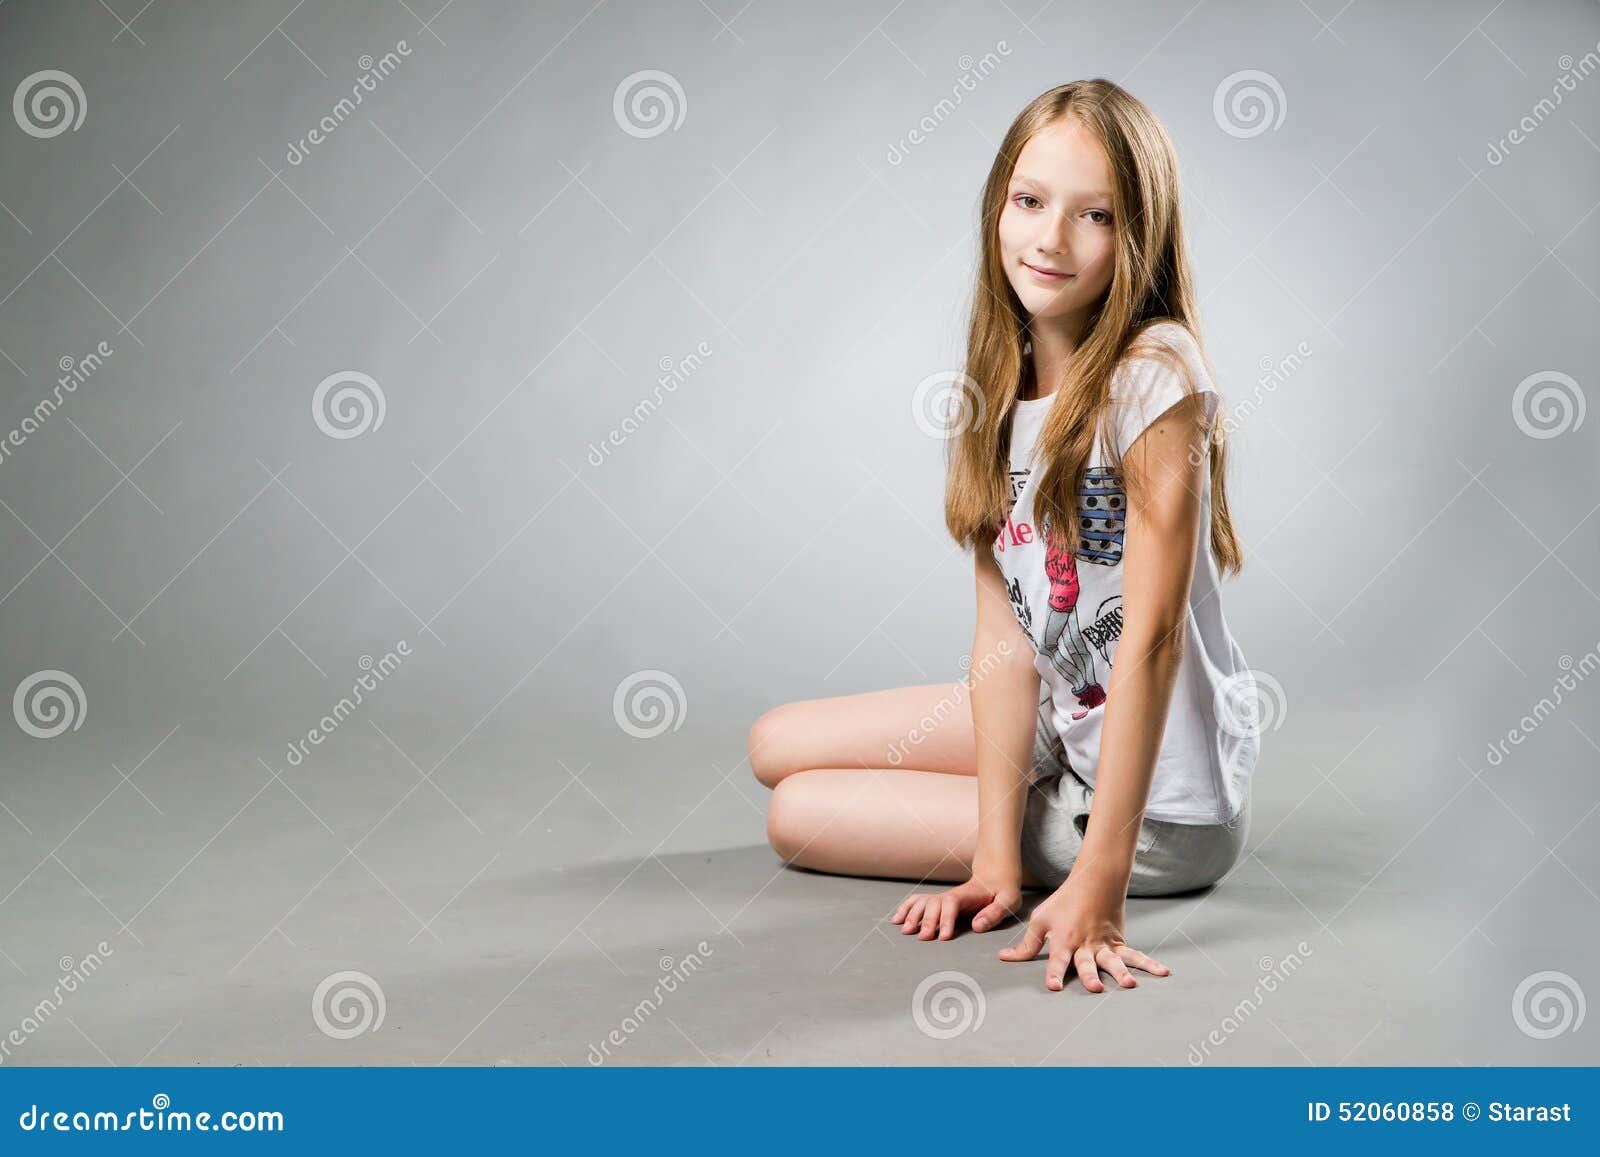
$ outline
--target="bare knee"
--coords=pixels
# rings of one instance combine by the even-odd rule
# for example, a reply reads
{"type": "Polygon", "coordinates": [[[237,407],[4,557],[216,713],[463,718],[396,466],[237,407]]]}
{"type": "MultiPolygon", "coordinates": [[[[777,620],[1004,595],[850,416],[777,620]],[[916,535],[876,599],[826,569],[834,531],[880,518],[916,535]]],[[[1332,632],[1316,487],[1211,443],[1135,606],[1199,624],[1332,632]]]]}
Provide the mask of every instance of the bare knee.
{"type": "Polygon", "coordinates": [[[804,773],[785,776],[776,781],[769,804],[766,827],[769,843],[777,855],[786,862],[803,865],[803,858],[817,831],[815,796],[804,773]]]}
{"type": "Polygon", "coordinates": [[[793,748],[786,736],[792,734],[795,723],[795,704],[785,704],[768,710],[756,719],[748,734],[748,757],[752,772],[759,782],[770,788],[776,788],[780,781],[798,769],[794,766],[792,754],[793,748]]]}

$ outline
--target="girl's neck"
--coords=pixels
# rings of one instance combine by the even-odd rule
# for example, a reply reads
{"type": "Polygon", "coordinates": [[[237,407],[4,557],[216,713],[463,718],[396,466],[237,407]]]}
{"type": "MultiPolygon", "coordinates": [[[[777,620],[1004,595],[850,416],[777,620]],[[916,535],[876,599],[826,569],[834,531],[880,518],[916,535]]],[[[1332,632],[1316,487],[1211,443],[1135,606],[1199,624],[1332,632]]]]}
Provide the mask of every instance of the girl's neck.
{"type": "Polygon", "coordinates": [[[1077,348],[1082,328],[1082,318],[1055,320],[1047,324],[1034,323],[1030,325],[1028,336],[1031,352],[1025,360],[1023,389],[1018,395],[1026,400],[1037,400],[1052,395],[1059,386],[1064,369],[1077,348]],[[1042,384],[1047,392],[1040,393],[1042,384]]]}

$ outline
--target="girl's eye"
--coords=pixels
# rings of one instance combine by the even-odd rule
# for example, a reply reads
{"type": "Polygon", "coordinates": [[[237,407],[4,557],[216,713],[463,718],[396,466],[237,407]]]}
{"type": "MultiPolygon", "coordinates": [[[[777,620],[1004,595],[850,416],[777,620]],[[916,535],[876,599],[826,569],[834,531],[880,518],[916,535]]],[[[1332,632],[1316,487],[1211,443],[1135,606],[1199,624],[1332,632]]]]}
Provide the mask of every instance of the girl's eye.
{"type": "Polygon", "coordinates": [[[1111,216],[1107,211],[1095,209],[1088,211],[1092,214],[1097,214],[1100,219],[1095,220],[1095,224],[1107,225],[1111,223],[1111,216]]]}
{"type": "MultiPolygon", "coordinates": [[[[1023,200],[1036,201],[1038,200],[1030,194],[1022,193],[1013,200],[1020,204],[1023,200]]],[[[1023,205],[1024,209],[1030,206],[1023,205]]]]}

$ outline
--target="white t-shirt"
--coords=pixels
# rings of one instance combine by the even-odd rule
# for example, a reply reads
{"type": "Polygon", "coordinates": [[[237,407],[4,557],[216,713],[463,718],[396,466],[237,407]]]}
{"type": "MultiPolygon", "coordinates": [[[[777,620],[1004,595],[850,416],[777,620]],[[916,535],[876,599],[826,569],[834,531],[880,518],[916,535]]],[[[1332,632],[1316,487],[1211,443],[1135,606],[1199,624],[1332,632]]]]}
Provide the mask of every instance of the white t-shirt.
{"type": "MultiPolygon", "coordinates": [[[[1010,592],[1013,611],[1033,644],[1052,719],[1072,769],[1091,786],[1095,783],[1106,692],[1122,623],[1122,564],[1126,495],[1098,440],[1077,498],[1083,547],[1078,557],[1064,551],[1047,556],[1045,534],[1034,524],[1032,455],[1042,423],[1056,396],[1017,401],[1011,416],[1010,515],[991,548],[1010,592]]],[[[1214,824],[1232,821],[1246,800],[1261,741],[1253,710],[1256,691],[1251,671],[1225,623],[1219,601],[1217,568],[1210,546],[1211,495],[1209,473],[1205,471],[1199,537],[1182,654],[1145,812],[1152,819],[1189,824],[1214,824]]],[[[1123,455],[1148,425],[1185,397],[1184,385],[1172,368],[1149,357],[1125,358],[1113,374],[1106,432],[1123,455]]],[[[1160,322],[1146,333],[1181,354],[1211,420],[1219,398],[1188,330],[1174,322],[1160,322]]]]}

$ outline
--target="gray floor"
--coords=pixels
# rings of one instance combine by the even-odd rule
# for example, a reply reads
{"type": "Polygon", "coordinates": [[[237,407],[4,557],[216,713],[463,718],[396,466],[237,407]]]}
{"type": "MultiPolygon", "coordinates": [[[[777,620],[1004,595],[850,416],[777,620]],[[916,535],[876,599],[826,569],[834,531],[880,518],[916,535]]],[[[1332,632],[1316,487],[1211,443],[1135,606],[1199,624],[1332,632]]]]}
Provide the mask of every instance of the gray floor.
{"type": "Polygon", "coordinates": [[[1518,983],[1538,969],[1558,970],[1593,990],[1599,879],[1594,815],[1558,815],[1546,839],[1517,826],[1514,795],[1451,760],[1438,762],[1439,790],[1392,790],[1405,777],[1426,786],[1428,739],[1389,720],[1365,718],[1327,751],[1281,741],[1259,777],[1249,857],[1220,888],[1189,897],[1129,901],[1129,941],[1164,957],[1175,974],[1102,996],[1043,990],[1043,964],[1002,964],[993,954],[1016,930],[931,944],[904,938],[885,919],[907,885],[785,869],[762,840],[766,791],[749,776],[735,732],[690,774],[652,775],[646,745],[596,737],[589,766],[549,758],[453,761],[430,784],[374,732],[370,760],[272,776],[247,752],[180,727],[141,759],[110,751],[92,765],[52,766],[49,743],[2,782],[13,837],[0,842],[8,893],[0,907],[0,1032],[20,1030],[4,1059],[11,1064],[625,1064],[1183,1064],[1594,1063],[1600,1056],[1593,1029],[1541,1038],[1519,1030],[1510,1005],[1518,983]],[[352,969],[383,993],[382,1023],[344,1038],[322,1031],[311,1006],[319,981],[352,969]],[[103,939],[103,966],[33,1024],[33,1009],[103,939]],[[914,1011],[915,993],[931,976],[932,994],[914,1011]]]}

